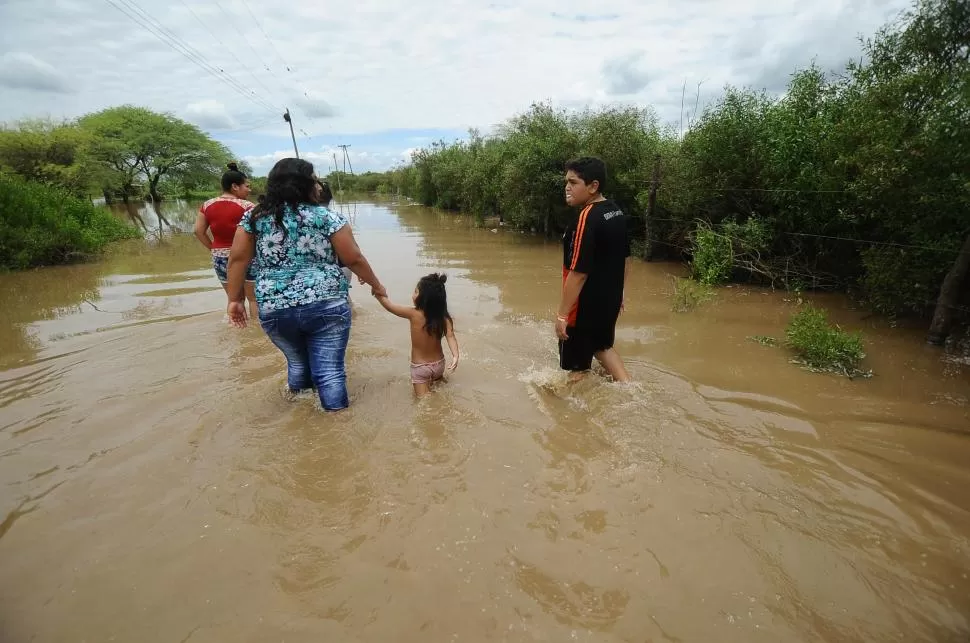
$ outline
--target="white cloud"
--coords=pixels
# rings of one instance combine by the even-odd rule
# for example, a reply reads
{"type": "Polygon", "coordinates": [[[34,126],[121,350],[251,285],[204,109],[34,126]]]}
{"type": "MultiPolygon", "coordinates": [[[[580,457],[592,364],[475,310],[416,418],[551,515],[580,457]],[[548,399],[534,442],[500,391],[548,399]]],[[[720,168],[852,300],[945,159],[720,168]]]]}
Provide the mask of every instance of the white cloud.
{"type": "Polygon", "coordinates": [[[22,52],[8,52],[0,56],[0,85],[8,88],[27,90],[40,93],[48,93],[61,94],[70,93],[73,89],[65,76],[51,65],[37,58],[31,54],[22,52]]]}
{"type": "Polygon", "coordinates": [[[312,119],[317,118],[330,118],[336,115],[335,109],[320,93],[312,91],[307,91],[304,95],[296,98],[295,103],[302,110],[304,114],[312,119]]]}
{"type": "MultiPolygon", "coordinates": [[[[320,151],[320,139],[339,143],[344,135],[401,130],[489,128],[543,99],[573,107],[622,100],[655,106],[665,122],[679,120],[682,88],[704,81],[700,105],[719,94],[726,83],[780,90],[790,72],[817,57],[823,67],[837,67],[858,54],[857,34],[869,34],[910,4],[910,0],[740,0],[730,3],[702,0],[678,4],[660,0],[613,0],[601,10],[575,0],[411,1],[404,12],[393,0],[356,0],[347,12],[313,0],[291,0],[285,12],[251,0],[193,0],[152,5],[149,15],[200,53],[217,71],[210,75],[108,4],[59,0],[57,20],[26,2],[0,2],[0,39],[10,52],[0,59],[0,83],[18,88],[17,99],[0,101],[0,121],[38,115],[73,117],[108,106],[134,102],[161,111],[181,113],[191,104],[198,124],[212,129],[232,122],[241,139],[259,132],[239,154],[265,155],[283,147],[288,131],[280,116],[287,105],[292,111],[298,137],[305,131],[320,151]],[[52,92],[67,90],[66,78],[76,79],[77,90],[68,102],[52,92]],[[57,62],[56,70],[38,58],[57,62]]],[[[354,150],[400,156],[401,138],[393,147],[354,150]]]]}
{"type": "Polygon", "coordinates": [[[229,114],[222,102],[214,99],[207,99],[187,105],[185,112],[186,119],[204,129],[221,130],[230,130],[236,128],[236,122],[229,114]]]}
{"type": "Polygon", "coordinates": [[[642,52],[634,52],[626,55],[608,60],[603,64],[603,74],[607,93],[611,95],[630,95],[635,94],[645,88],[649,81],[649,74],[645,67],[644,56],[642,52]]]}

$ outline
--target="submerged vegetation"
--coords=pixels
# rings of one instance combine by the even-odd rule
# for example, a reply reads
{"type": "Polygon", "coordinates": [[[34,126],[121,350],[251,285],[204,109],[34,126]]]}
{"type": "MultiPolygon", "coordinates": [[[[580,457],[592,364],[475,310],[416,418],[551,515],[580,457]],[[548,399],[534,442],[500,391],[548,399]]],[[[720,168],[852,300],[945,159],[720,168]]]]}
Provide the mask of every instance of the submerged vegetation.
{"type": "MultiPolygon", "coordinates": [[[[839,374],[852,378],[872,376],[871,371],[862,370],[861,364],[865,357],[861,332],[851,333],[829,323],[826,312],[807,303],[793,314],[786,329],[784,345],[795,354],[794,363],[800,364],[812,371],[839,374]]],[[[779,345],[779,340],[774,337],[762,335],[754,335],[747,338],[765,347],[774,347],[779,345]]]]}
{"type": "Polygon", "coordinates": [[[680,313],[692,311],[699,306],[712,300],[715,296],[714,287],[702,281],[675,277],[673,281],[672,304],[672,311],[680,313]]]}
{"type": "Polygon", "coordinates": [[[825,312],[809,304],[794,314],[786,330],[786,345],[795,352],[798,361],[815,370],[842,374],[851,377],[867,376],[872,374],[860,369],[861,362],[865,357],[861,334],[847,332],[829,323],[825,312]]]}

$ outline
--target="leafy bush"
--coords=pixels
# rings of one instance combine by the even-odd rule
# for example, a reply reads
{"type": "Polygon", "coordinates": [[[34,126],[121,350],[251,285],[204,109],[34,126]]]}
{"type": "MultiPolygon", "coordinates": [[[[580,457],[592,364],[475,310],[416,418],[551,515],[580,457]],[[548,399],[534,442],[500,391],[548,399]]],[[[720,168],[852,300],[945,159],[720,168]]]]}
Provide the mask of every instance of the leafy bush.
{"type": "Polygon", "coordinates": [[[139,237],[139,231],[116,218],[107,210],[95,207],[91,202],[73,197],[62,189],[29,182],[19,178],[0,174],[0,268],[19,269],[43,265],[59,264],[99,252],[108,244],[121,239],[139,237]]]}
{"type": "Polygon", "coordinates": [[[823,371],[839,373],[849,376],[865,375],[859,368],[865,356],[861,334],[843,331],[839,327],[830,325],[825,311],[809,305],[807,305],[793,316],[786,330],[787,344],[796,354],[801,361],[811,368],[823,371]]]}
{"type": "Polygon", "coordinates": [[[731,240],[726,236],[715,231],[708,224],[701,224],[695,232],[693,239],[693,258],[691,264],[692,274],[700,283],[711,286],[718,285],[726,282],[730,279],[734,263],[734,257],[731,240]]]}
{"type": "Polygon", "coordinates": [[[714,289],[709,285],[690,279],[674,278],[674,288],[672,296],[672,310],[679,313],[692,311],[698,306],[711,300],[715,297],[714,289]]]}
{"type": "Polygon", "coordinates": [[[867,249],[862,252],[862,258],[866,271],[862,282],[866,299],[875,311],[890,316],[906,313],[921,313],[933,304],[939,292],[941,282],[947,271],[950,255],[941,251],[925,249],[880,246],[867,249]]]}

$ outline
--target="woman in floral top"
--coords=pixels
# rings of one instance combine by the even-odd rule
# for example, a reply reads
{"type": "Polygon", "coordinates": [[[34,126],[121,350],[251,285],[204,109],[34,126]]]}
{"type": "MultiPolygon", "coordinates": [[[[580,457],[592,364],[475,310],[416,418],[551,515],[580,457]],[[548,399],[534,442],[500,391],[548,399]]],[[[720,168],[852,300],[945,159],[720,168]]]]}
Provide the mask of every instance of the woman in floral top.
{"type": "Polygon", "coordinates": [[[243,216],[235,235],[229,259],[227,292],[229,296],[228,313],[233,326],[246,326],[243,286],[247,264],[252,263],[260,324],[273,343],[282,351],[288,363],[288,386],[294,392],[316,387],[323,408],[328,411],[342,410],[349,405],[344,360],[350,332],[351,312],[347,298],[349,283],[338,265],[338,259],[379,295],[386,292],[357,245],[350,227],[344,217],[316,203],[316,178],[312,163],[289,157],[278,162],[268,175],[265,199],[243,216]]]}

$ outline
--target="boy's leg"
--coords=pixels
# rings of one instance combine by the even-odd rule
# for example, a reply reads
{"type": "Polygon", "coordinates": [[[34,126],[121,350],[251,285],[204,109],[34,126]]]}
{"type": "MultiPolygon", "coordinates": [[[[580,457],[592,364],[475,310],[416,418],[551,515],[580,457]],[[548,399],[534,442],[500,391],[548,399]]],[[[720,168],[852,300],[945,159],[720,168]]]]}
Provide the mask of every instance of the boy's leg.
{"type": "Polygon", "coordinates": [[[621,357],[613,348],[610,348],[596,353],[595,357],[602,365],[613,379],[615,382],[627,382],[632,380],[625,367],[624,363],[621,357]]]}
{"type": "Polygon", "coordinates": [[[327,411],[337,411],[349,407],[349,396],[346,383],[345,356],[349,339],[351,323],[351,311],[345,300],[336,305],[324,302],[302,307],[303,318],[300,325],[306,330],[311,373],[316,386],[322,407],[327,411]]]}
{"type": "Polygon", "coordinates": [[[287,363],[287,377],[289,390],[296,392],[312,388],[313,384],[311,374],[309,356],[306,349],[306,340],[299,328],[294,309],[285,309],[281,311],[274,311],[260,318],[260,325],[271,341],[285,356],[287,363]]]}
{"type": "Polygon", "coordinates": [[[622,359],[614,348],[616,317],[609,322],[604,324],[593,333],[593,344],[596,349],[595,356],[615,382],[627,382],[632,379],[626,369],[622,359]]]}

